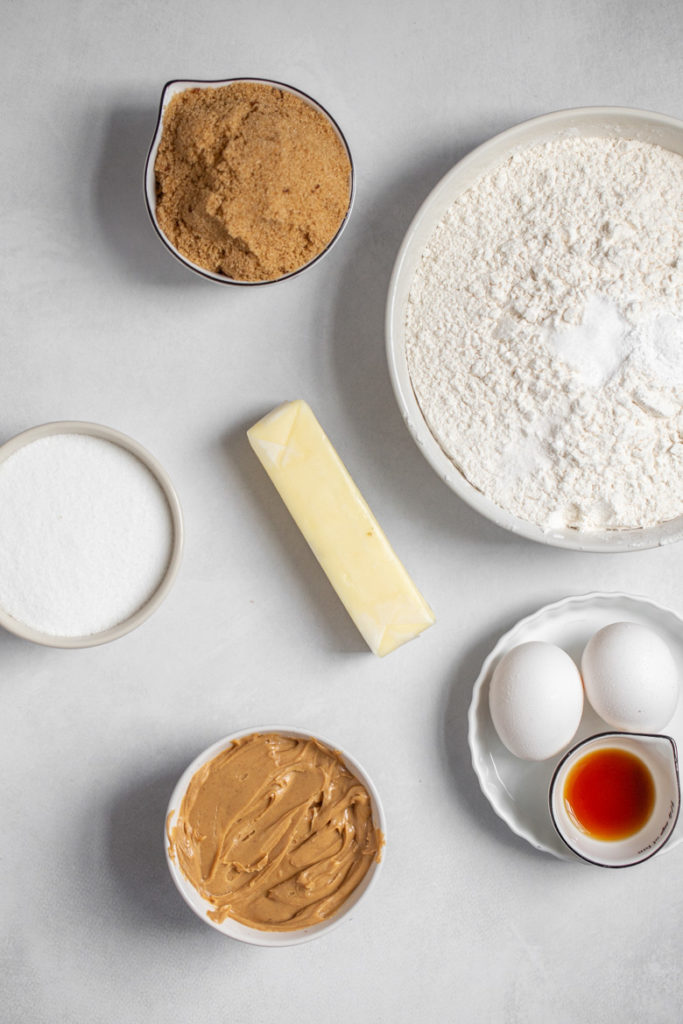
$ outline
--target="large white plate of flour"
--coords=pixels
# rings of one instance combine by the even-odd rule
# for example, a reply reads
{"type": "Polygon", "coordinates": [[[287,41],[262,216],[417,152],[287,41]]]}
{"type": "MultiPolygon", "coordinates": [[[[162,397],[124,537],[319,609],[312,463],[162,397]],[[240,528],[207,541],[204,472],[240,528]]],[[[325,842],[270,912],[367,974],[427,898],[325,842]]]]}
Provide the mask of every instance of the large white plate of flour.
{"type": "MultiPolygon", "coordinates": [[[[500,660],[512,647],[528,641],[543,641],[556,644],[568,653],[578,665],[584,647],[592,635],[604,626],[617,621],[632,621],[654,628],[670,647],[679,668],[679,678],[683,681],[683,621],[678,614],[646,598],[619,593],[592,593],[587,595],[571,597],[546,606],[520,621],[500,639],[485,660],[474,686],[468,719],[468,736],[473,766],[483,792],[498,816],[516,833],[537,849],[565,860],[580,860],[567,849],[554,830],[549,812],[548,791],[553,772],[566,750],[543,762],[528,762],[515,757],[502,744],[494,728],[489,709],[489,686],[494,669],[500,660]]],[[[609,728],[586,701],[580,725],[571,745],[609,728]]],[[[679,699],[673,718],[664,730],[683,750],[683,700],[679,699]]],[[[665,850],[671,849],[683,840],[683,825],[679,822],[665,850]]]]}
{"type": "Polygon", "coordinates": [[[514,153],[530,146],[565,137],[590,137],[632,139],[656,145],[683,155],[683,122],[664,115],[624,108],[596,107],[562,111],[542,116],[513,127],[480,146],[458,163],[431,192],[416,215],[403,242],[396,261],[389,290],[386,317],[387,353],[392,385],[405,423],[424,456],[448,486],[462,499],[481,514],[509,531],[539,542],[577,550],[607,552],[635,550],[659,546],[683,537],[683,516],[643,529],[594,529],[544,528],[506,511],[470,483],[433,436],[413,390],[406,356],[405,321],[408,296],[421,255],[434,230],[456,199],[480,178],[500,165],[514,153]]]}

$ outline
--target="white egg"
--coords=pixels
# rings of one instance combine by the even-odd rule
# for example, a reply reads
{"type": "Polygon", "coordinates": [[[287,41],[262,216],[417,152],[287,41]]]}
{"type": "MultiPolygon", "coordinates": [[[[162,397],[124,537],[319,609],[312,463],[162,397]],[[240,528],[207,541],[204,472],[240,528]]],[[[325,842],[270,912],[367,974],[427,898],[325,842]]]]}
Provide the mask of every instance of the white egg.
{"type": "Polygon", "coordinates": [[[567,653],[555,645],[538,641],[531,641],[514,647],[503,657],[494,670],[489,691],[489,704],[492,720],[502,742],[517,757],[532,761],[544,760],[557,753],[570,743],[579,725],[583,708],[583,688],[579,671],[567,653]]]}
{"type": "Polygon", "coordinates": [[[659,634],[648,626],[630,622],[617,622],[602,628],[589,641],[583,653],[581,665],[587,699],[600,717],[612,727],[626,731],[658,732],[668,724],[676,708],[679,692],[679,672],[671,650],[659,634]]]}

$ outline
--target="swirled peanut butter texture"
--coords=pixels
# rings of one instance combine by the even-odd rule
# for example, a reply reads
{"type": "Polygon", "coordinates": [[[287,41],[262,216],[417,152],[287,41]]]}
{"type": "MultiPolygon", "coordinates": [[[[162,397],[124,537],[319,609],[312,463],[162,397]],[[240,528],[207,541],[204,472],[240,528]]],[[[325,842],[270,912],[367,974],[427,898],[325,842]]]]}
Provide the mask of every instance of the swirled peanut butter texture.
{"type": "Polygon", "coordinates": [[[229,917],[258,930],[291,931],[318,923],[333,916],[366,875],[373,862],[379,859],[384,837],[373,821],[370,795],[364,785],[349,771],[337,753],[313,738],[293,738],[275,734],[254,734],[238,740],[200,768],[191,779],[174,824],[168,828],[169,852],[197,892],[212,906],[207,915],[218,923],[229,917]]]}

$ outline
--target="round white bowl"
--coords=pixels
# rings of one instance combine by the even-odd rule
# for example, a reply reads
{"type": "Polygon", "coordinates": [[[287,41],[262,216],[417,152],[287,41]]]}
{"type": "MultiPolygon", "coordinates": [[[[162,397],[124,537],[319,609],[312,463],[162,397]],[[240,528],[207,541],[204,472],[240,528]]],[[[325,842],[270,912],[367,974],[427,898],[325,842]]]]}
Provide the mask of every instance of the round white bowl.
{"type": "Polygon", "coordinates": [[[680,787],[676,743],[670,736],[658,734],[645,734],[606,732],[583,740],[570,749],[560,762],[553,775],[549,791],[549,804],[552,821],[557,833],[569,849],[585,860],[598,866],[616,868],[632,866],[650,858],[661,850],[673,834],[680,810],[680,787]],[[592,751],[618,749],[635,756],[645,764],[653,779],[655,791],[654,807],[648,819],[639,831],[625,838],[613,841],[597,839],[583,832],[569,814],[564,803],[564,787],[569,773],[576,763],[592,751]]]}
{"type": "Polygon", "coordinates": [[[44,633],[16,619],[0,607],[0,626],[19,637],[44,646],[69,649],[93,647],[113,641],[136,629],[153,614],[168,594],[178,573],[182,557],[183,541],[183,523],[180,503],[170,479],[158,461],[138,442],[124,434],[107,426],[83,421],[56,421],[33,427],[15,436],[0,447],[0,464],[22,447],[47,436],[63,434],[82,434],[105,440],[122,448],[134,455],[149,471],[159,485],[166,499],[170,513],[173,533],[170,558],[166,570],[155,591],[135,613],[114,626],[102,631],[82,636],[58,636],[44,633]]]}
{"type": "Polygon", "coordinates": [[[337,744],[319,735],[287,726],[263,726],[235,732],[216,742],[195,758],[182,775],[174,789],[169,802],[164,831],[165,855],[172,878],[184,900],[203,922],[231,938],[253,945],[275,947],[304,943],[328,933],[349,916],[375,883],[383,862],[386,843],[382,846],[379,860],[375,860],[360,883],[332,917],[315,925],[289,932],[265,931],[250,927],[228,917],[222,922],[216,922],[208,916],[211,906],[197,891],[185,876],[170,853],[168,837],[177,820],[180,805],[192,778],[200,768],[230,746],[236,740],[255,734],[274,734],[296,738],[313,738],[338,753],[345,765],[365,787],[370,795],[373,821],[386,841],[386,823],[380,799],[372,781],[363,767],[349,754],[337,744]]]}
{"type": "Polygon", "coordinates": [[[260,78],[241,77],[218,80],[171,80],[163,87],[157,122],[146,162],[144,176],[144,190],[146,205],[152,223],[160,239],[172,255],[186,267],[205,278],[223,284],[238,286],[254,286],[278,283],[297,276],[317,263],[328,254],[340,237],[350,217],[355,196],[355,174],[353,161],[347,141],[339,126],[330,113],[310,96],[295,87],[276,81],[260,78]],[[349,200],[345,215],[336,233],[324,249],[304,265],[286,274],[274,279],[252,281],[233,279],[205,268],[188,259],[172,243],[159,224],[156,212],[156,192],[155,163],[163,131],[163,118],[166,107],[174,96],[189,89],[219,88],[238,82],[251,82],[271,86],[288,92],[300,98],[320,113],[328,120],[345,149],[350,165],[349,200]]]}
{"type": "Polygon", "coordinates": [[[561,137],[587,137],[630,138],[659,145],[683,156],[683,122],[665,115],[627,108],[609,107],[592,107],[564,110],[535,118],[505,131],[475,149],[450,170],[427,197],[412,222],[398,253],[390,283],[386,313],[386,337],[389,371],[394,392],[406,426],[426,459],[444,481],[460,498],[485,517],[509,531],[537,542],[581,551],[614,552],[651,548],[681,539],[683,535],[683,516],[646,529],[578,531],[569,529],[545,531],[537,525],[521,519],[502,509],[468,482],[432,435],[412,388],[405,350],[405,312],[412,280],[422,252],[434,229],[454,201],[478,179],[505,161],[516,151],[561,137]]]}

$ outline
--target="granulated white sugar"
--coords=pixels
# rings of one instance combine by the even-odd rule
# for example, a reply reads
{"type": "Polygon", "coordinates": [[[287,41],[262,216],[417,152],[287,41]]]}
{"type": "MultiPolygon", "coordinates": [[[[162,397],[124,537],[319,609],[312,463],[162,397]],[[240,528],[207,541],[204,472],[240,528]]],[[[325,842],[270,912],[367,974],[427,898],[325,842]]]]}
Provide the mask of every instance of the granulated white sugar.
{"type": "Polygon", "coordinates": [[[435,439],[468,481],[501,508],[544,529],[567,528],[582,530],[648,527],[683,514],[683,157],[653,144],[627,139],[570,137],[525,148],[476,182],[453,203],[425,246],[411,286],[406,317],[406,353],[413,390],[435,439]]]}
{"type": "Polygon", "coordinates": [[[42,437],[20,448],[0,465],[0,607],[17,620],[47,635],[69,637],[86,636],[111,628],[131,616],[151,597],[163,578],[171,556],[173,526],[168,502],[156,479],[137,457],[112,442],[85,434],[65,433],[42,437]]]}

